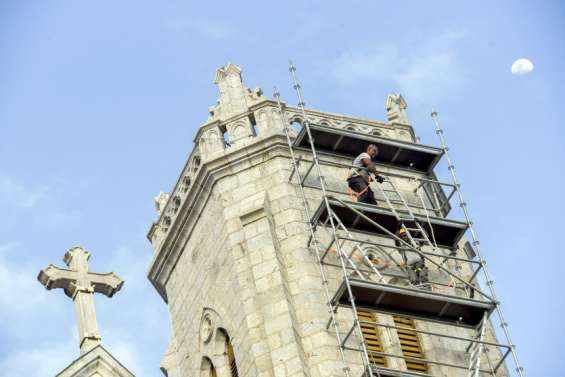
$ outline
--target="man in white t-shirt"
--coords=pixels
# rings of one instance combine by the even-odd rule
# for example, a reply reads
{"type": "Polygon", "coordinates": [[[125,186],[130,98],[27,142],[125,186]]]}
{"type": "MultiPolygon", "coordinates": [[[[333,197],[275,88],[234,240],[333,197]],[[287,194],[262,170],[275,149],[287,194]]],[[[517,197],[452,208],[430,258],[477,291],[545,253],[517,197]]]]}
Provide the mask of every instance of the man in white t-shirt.
{"type": "Polygon", "coordinates": [[[385,179],[377,173],[373,159],[378,155],[378,149],[376,145],[372,144],[367,146],[366,151],[357,156],[353,162],[354,168],[351,169],[351,173],[347,180],[349,188],[356,193],[358,203],[359,202],[377,205],[373,192],[369,186],[370,180],[370,175],[373,174],[378,183],[382,183],[385,179]]]}

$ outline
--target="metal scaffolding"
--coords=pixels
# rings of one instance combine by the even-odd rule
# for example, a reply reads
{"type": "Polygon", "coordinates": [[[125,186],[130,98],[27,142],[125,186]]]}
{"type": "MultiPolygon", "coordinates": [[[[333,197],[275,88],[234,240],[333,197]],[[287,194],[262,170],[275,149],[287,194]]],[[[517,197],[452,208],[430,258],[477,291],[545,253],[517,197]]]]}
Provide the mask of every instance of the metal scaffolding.
{"type": "Polygon", "coordinates": [[[351,376],[351,359],[345,351],[359,351],[365,377],[431,376],[425,372],[394,369],[374,362],[387,358],[404,360],[405,364],[434,365],[466,371],[468,377],[497,376],[507,356],[512,353],[518,375],[523,377],[523,369],[520,364],[483,258],[480,252],[478,239],[472,225],[435,111],[432,115],[441,143],[441,148],[406,142],[310,123],[294,66],[291,62],[289,68],[302,117],[301,128],[297,135],[293,133],[276,88],[274,93],[285,128],[292,166],[289,182],[297,183],[309,231],[308,246],[316,253],[329,313],[328,327],[333,326],[345,376],[351,376]],[[461,342],[466,345],[467,358],[465,364],[410,355],[386,352],[383,348],[368,347],[364,332],[369,328],[386,328],[406,333],[409,322],[390,325],[359,315],[367,310],[410,319],[416,319],[469,329],[473,336],[466,337],[409,328],[414,337],[422,335],[461,342]],[[377,186],[378,206],[350,201],[342,188],[328,184],[324,169],[350,169],[352,165],[337,161],[335,157],[352,157],[364,150],[368,144],[376,144],[379,149],[378,162],[384,167],[393,167],[394,171],[380,173],[385,180],[377,186]],[[405,261],[410,256],[418,258],[434,268],[432,276],[424,283],[412,281],[410,268],[405,261]],[[507,344],[485,341],[491,313],[499,315],[507,344]],[[454,182],[450,183],[438,181],[432,170],[444,155],[454,182]],[[458,198],[465,221],[447,219],[454,196],[458,198]],[[310,210],[308,190],[321,190],[321,200],[316,210],[310,210]],[[457,253],[462,238],[467,231],[471,232],[472,246],[466,244],[467,252],[463,257],[457,253]],[[352,316],[345,330],[341,328],[345,323],[337,318],[339,308],[349,308],[352,316]],[[413,187],[410,193],[397,188],[397,179],[411,182],[413,187]],[[330,289],[330,280],[337,274],[328,270],[337,270],[341,280],[336,290],[330,289]],[[478,282],[478,275],[482,270],[489,292],[482,291],[478,282]],[[487,351],[498,350],[494,361],[487,351]],[[399,229],[407,236],[399,237],[399,229]]]}

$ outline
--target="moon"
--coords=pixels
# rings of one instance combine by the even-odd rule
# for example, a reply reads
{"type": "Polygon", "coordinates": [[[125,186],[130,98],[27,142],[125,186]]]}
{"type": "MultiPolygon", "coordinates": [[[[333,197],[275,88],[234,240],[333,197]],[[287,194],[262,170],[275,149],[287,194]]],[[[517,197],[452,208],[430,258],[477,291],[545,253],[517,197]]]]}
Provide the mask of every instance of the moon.
{"type": "Polygon", "coordinates": [[[526,58],[522,58],[515,60],[511,67],[511,73],[514,75],[524,75],[528,74],[533,71],[534,67],[533,63],[528,59],[526,58]]]}

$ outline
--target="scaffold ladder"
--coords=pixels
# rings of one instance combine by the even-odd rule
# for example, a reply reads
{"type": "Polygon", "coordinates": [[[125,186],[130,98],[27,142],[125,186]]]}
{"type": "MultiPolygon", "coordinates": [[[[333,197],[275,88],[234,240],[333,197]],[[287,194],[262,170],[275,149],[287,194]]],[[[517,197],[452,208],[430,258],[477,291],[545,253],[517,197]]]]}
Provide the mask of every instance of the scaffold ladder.
{"type": "MultiPolygon", "coordinates": [[[[412,210],[404,197],[390,178],[385,178],[383,183],[377,185],[380,192],[391,211],[397,220],[401,228],[405,231],[410,242],[413,247],[418,248],[422,246],[428,246],[433,250],[436,246],[429,238],[427,233],[415,216],[412,210]],[[401,208],[397,209],[393,204],[393,202],[398,202],[401,204],[401,208]],[[396,200],[389,198],[390,193],[396,195],[396,200]],[[388,184],[390,189],[383,188],[383,184],[388,184]],[[414,224],[413,227],[407,227],[407,222],[414,224]]],[[[429,218],[426,209],[426,215],[429,223],[429,218]]],[[[433,227],[429,224],[429,228],[433,231],[433,227]]]]}
{"type": "Polygon", "coordinates": [[[479,325],[476,329],[473,338],[475,341],[470,344],[467,348],[467,353],[469,354],[469,358],[468,377],[479,377],[480,370],[481,356],[484,351],[484,341],[486,329],[488,318],[485,312],[483,319],[479,325]]]}

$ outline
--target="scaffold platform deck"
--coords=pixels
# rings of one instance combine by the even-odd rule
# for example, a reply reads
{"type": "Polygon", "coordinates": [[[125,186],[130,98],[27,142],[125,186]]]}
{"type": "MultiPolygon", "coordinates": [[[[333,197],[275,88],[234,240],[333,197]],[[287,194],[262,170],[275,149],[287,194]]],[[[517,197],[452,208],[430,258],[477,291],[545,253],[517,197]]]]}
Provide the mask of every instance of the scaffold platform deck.
{"type": "MultiPolygon", "coordinates": [[[[371,365],[372,371],[373,376],[388,377],[433,377],[432,375],[408,371],[395,370],[375,365],[371,365]]],[[[369,377],[370,374],[367,370],[362,377],[369,377]]]]}
{"type": "MultiPolygon", "coordinates": [[[[344,156],[348,156],[352,159],[356,157],[360,152],[365,151],[369,144],[375,144],[378,148],[379,152],[375,160],[376,162],[394,165],[417,170],[423,172],[428,172],[432,170],[440,159],[443,153],[440,148],[372,135],[364,134],[349,130],[335,128],[319,125],[310,124],[309,127],[313,137],[316,149],[321,152],[336,154],[344,156]]],[[[294,147],[310,149],[305,127],[303,127],[297,136],[294,142],[294,147]]]]}
{"type": "MultiPolygon", "coordinates": [[[[483,319],[485,312],[491,313],[495,307],[494,303],[486,301],[448,295],[412,288],[350,278],[349,283],[358,306],[378,311],[430,320],[469,327],[477,327],[483,319]]],[[[343,280],[332,300],[334,305],[350,306],[349,295],[345,280],[343,280]]]]}
{"type": "MultiPolygon", "coordinates": [[[[370,222],[360,214],[365,216],[380,225],[391,233],[395,234],[399,227],[398,221],[391,210],[373,205],[362,203],[345,201],[339,200],[329,197],[328,201],[332,211],[338,216],[341,221],[349,230],[363,232],[378,234],[387,236],[387,233],[370,222]]],[[[455,248],[457,244],[467,229],[467,223],[444,218],[422,216],[416,215],[416,219],[426,231],[431,238],[430,223],[437,245],[449,248],[455,248]]],[[[328,212],[327,207],[323,200],[311,218],[312,224],[323,223],[327,220],[328,212]]],[[[405,225],[409,227],[415,225],[410,221],[406,221],[405,225]]]]}

